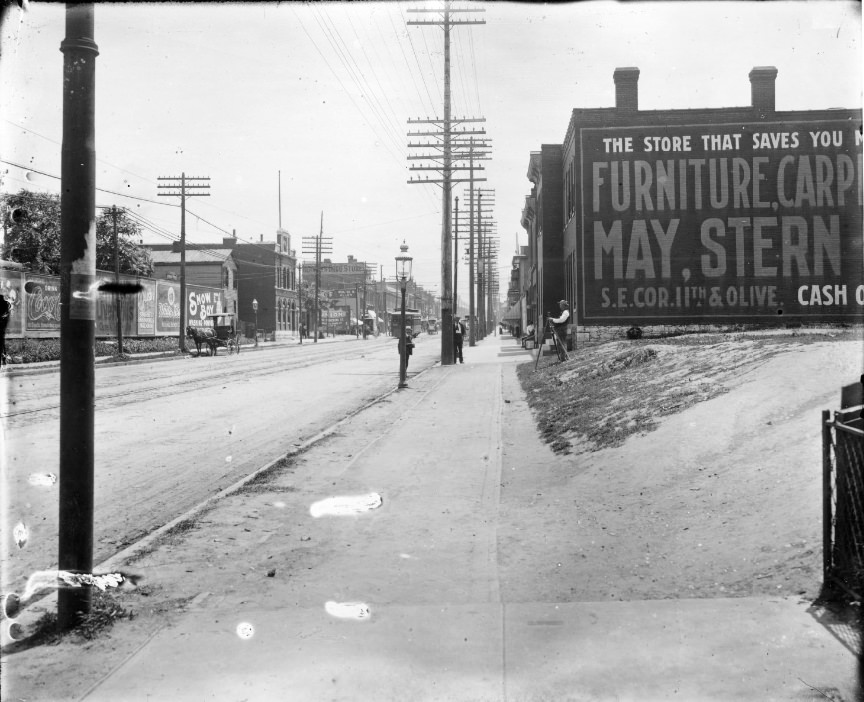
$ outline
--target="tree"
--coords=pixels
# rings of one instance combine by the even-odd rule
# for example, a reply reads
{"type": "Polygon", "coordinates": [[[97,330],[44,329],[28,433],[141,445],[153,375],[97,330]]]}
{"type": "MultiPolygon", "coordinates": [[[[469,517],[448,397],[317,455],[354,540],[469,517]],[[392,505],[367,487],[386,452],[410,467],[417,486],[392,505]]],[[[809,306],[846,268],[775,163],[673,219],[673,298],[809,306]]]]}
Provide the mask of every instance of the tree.
{"type": "MultiPolygon", "coordinates": [[[[0,254],[3,258],[28,265],[32,271],[56,275],[60,274],[60,196],[55,194],[30,192],[22,189],[18,194],[3,195],[3,222],[5,237],[0,254]]],[[[141,226],[121,210],[117,222],[120,271],[131,275],[148,276],[152,275],[152,261],[148,250],[138,244],[141,234],[141,226]]],[[[113,218],[109,210],[105,210],[96,219],[96,267],[101,270],[114,271],[113,218]]]]}
{"type": "MultiPolygon", "coordinates": [[[[152,275],[153,266],[152,259],[148,250],[137,243],[140,239],[141,233],[141,226],[129,217],[124,210],[118,210],[117,223],[117,237],[119,253],[119,261],[120,273],[148,277],[152,275]]],[[[114,221],[111,210],[103,210],[96,223],[96,268],[101,270],[114,271],[114,221]]]]}
{"type": "Polygon", "coordinates": [[[3,223],[5,235],[2,250],[2,258],[29,265],[32,271],[48,274],[59,274],[60,266],[60,196],[47,193],[33,193],[22,189],[19,194],[3,195],[3,223]]]}

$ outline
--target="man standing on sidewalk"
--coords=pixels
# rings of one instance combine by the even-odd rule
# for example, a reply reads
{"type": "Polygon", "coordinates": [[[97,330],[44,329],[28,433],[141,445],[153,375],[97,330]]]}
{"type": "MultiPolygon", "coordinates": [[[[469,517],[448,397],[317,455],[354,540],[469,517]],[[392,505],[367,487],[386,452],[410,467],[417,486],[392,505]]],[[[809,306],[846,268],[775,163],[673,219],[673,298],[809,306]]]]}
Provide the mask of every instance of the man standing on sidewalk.
{"type": "Polygon", "coordinates": [[[460,363],[464,363],[463,356],[463,338],[467,331],[465,324],[461,320],[459,316],[454,315],[454,346],[455,352],[454,357],[459,360],[460,363]]]}

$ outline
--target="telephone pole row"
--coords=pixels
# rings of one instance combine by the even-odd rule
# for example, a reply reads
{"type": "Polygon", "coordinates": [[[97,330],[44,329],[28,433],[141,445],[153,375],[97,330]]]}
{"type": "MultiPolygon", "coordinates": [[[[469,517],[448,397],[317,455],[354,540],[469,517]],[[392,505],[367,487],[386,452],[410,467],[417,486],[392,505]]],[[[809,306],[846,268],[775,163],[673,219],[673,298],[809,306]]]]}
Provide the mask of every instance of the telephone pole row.
{"type": "MultiPolygon", "coordinates": [[[[486,121],[481,118],[468,118],[454,119],[451,114],[450,60],[450,28],[462,25],[485,24],[485,20],[467,19],[452,19],[451,14],[484,12],[483,10],[451,9],[449,0],[444,0],[443,9],[409,9],[408,13],[435,14],[439,16],[432,19],[409,21],[408,26],[428,25],[442,27],[444,34],[444,119],[409,120],[409,123],[440,125],[440,130],[427,134],[417,132],[414,136],[429,136],[439,140],[442,151],[440,164],[424,167],[411,167],[415,171],[430,170],[441,172],[442,179],[413,180],[408,182],[438,183],[442,184],[441,271],[441,365],[452,365],[455,360],[453,330],[453,316],[454,304],[451,217],[453,170],[466,170],[453,164],[453,124],[459,124],[486,121]]],[[[431,144],[419,145],[428,148],[431,144]]],[[[440,145],[433,142],[436,148],[440,145]]]]}
{"type": "Polygon", "coordinates": [[[320,224],[319,235],[315,237],[302,237],[303,254],[315,255],[314,313],[315,319],[313,341],[317,343],[321,323],[320,316],[319,291],[320,283],[320,270],[322,254],[332,254],[332,237],[323,238],[323,212],[322,210],[320,224]]]}

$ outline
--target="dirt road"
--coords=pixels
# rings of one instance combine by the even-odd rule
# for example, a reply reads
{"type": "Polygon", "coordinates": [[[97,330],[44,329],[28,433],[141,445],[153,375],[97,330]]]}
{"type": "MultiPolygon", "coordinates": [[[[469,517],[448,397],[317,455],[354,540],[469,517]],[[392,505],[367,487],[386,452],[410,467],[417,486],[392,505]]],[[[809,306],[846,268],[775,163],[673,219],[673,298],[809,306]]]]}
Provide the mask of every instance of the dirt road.
{"type": "MultiPolygon", "coordinates": [[[[373,339],[275,348],[232,356],[188,358],[168,362],[97,368],[94,562],[99,562],[300,443],[393,387],[398,377],[398,355],[392,338],[373,339]]],[[[30,572],[51,568],[57,561],[57,485],[31,485],[31,476],[59,474],[59,373],[5,376],[4,443],[7,474],[3,476],[3,532],[11,535],[13,524],[23,523],[29,532],[26,544],[18,549],[12,539],[4,539],[0,560],[3,591],[20,589],[30,572]]],[[[409,371],[414,372],[435,362],[440,354],[440,337],[419,336],[409,371]]]]}

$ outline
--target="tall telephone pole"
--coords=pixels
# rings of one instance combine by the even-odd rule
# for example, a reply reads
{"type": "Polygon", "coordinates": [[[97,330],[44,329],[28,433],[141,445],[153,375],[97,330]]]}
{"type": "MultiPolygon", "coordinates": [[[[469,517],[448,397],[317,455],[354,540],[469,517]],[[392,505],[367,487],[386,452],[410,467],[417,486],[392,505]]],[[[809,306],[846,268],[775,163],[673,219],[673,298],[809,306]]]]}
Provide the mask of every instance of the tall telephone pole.
{"type": "Polygon", "coordinates": [[[210,189],[210,184],[202,181],[209,181],[210,177],[186,177],[185,172],[179,177],[157,177],[158,181],[172,181],[164,185],[157,185],[157,189],[169,190],[172,192],[158,192],[158,196],[179,196],[181,200],[180,277],[180,296],[179,345],[181,352],[187,353],[186,340],[186,286],[185,263],[185,202],[188,197],[201,196],[210,196],[209,192],[197,192],[210,189]]]}
{"type": "Polygon", "coordinates": [[[453,312],[458,315],[458,292],[459,244],[458,230],[459,218],[459,197],[455,197],[455,204],[454,229],[454,251],[453,274],[453,312]]]}
{"type": "Polygon", "coordinates": [[[442,263],[441,274],[441,316],[442,320],[441,341],[441,365],[452,365],[455,360],[453,336],[453,318],[454,296],[452,276],[451,207],[451,190],[453,181],[453,170],[465,170],[465,167],[453,166],[465,155],[453,151],[451,140],[453,123],[485,122],[484,118],[456,119],[451,118],[450,59],[450,32],[452,27],[463,25],[486,24],[483,20],[461,19],[451,19],[451,13],[477,13],[485,10],[451,9],[449,0],[444,0],[444,9],[408,9],[414,13],[434,13],[440,17],[428,20],[408,21],[408,26],[429,25],[442,27],[444,32],[444,119],[409,120],[408,124],[427,124],[439,126],[441,131],[409,133],[409,136],[426,136],[436,138],[435,142],[420,144],[409,144],[409,147],[440,149],[442,153],[428,154],[409,158],[433,160],[435,164],[431,166],[412,166],[411,171],[439,171],[443,177],[439,180],[420,179],[407,181],[411,183],[440,183],[442,187],[442,217],[441,240],[442,263]]]}
{"type": "MultiPolygon", "coordinates": [[[[113,258],[115,279],[115,283],[119,284],[119,243],[117,227],[117,219],[120,212],[116,206],[112,206],[110,213],[112,217],[113,225],[113,258]]],[[[116,293],[115,298],[116,328],[117,332],[118,356],[122,358],[123,354],[122,319],[121,313],[122,309],[122,295],[116,293]]]]}
{"type": "MultiPolygon", "coordinates": [[[[60,47],[63,57],[63,127],[61,153],[61,325],[59,487],[59,544],[58,565],[61,570],[90,573],[93,565],[94,487],[95,308],[95,165],[95,63],[99,53],[94,37],[94,5],[69,3],[66,7],[65,36],[60,47]]],[[[74,627],[91,612],[91,592],[89,587],[58,590],[58,628],[66,630],[74,627]]]]}
{"type": "Polygon", "coordinates": [[[475,304],[475,284],[476,280],[475,261],[475,238],[480,215],[475,216],[475,207],[477,200],[474,188],[475,180],[484,180],[486,179],[474,179],[475,161],[490,160],[489,153],[490,144],[487,138],[480,139],[471,134],[467,140],[461,138],[460,145],[468,148],[467,154],[469,177],[467,181],[469,185],[469,209],[468,214],[469,236],[469,339],[469,347],[475,346],[476,340],[475,317],[476,313],[475,304]]]}
{"type": "Polygon", "coordinates": [[[303,254],[310,254],[315,256],[314,310],[314,333],[313,337],[314,343],[317,343],[320,326],[320,312],[319,295],[321,258],[323,253],[332,254],[332,238],[323,238],[323,212],[322,210],[321,214],[319,234],[317,237],[302,237],[303,254]]]}

